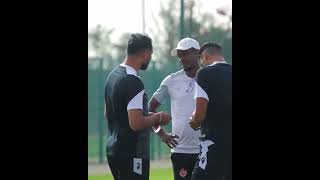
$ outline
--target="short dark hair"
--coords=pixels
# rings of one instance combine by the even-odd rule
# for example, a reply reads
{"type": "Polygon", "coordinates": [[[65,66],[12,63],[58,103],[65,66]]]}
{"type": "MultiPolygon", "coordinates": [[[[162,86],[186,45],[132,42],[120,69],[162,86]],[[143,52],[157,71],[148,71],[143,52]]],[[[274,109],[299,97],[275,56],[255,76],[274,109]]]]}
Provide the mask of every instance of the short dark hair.
{"type": "Polygon", "coordinates": [[[222,46],[215,42],[207,42],[203,44],[200,49],[199,54],[200,56],[203,52],[204,51],[205,51],[210,54],[213,55],[217,53],[222,53],[222,46]]]}
{"type": "Polygon", "coordinates": [[[135,34],[131,34],[129,40],[128,39],[127,50],[127,54],[130,55],[137,54],[139,52],[146,50],[152,50],[152,41],[150,37],[146,34],[136,33],[135,34]]]}

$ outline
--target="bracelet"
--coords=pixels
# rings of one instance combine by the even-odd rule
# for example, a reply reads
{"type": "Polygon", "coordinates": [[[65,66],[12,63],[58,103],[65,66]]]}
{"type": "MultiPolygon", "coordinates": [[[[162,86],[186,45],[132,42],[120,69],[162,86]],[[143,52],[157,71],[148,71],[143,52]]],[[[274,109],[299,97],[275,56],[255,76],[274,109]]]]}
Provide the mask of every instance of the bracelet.
{"type": "Polygon", "coordinates": [[[156,134],[160,132],[161,128],[162,129],[160,125],[159,124],[158,128],[156,128],[152,127],[153,130],[156,134]]]}

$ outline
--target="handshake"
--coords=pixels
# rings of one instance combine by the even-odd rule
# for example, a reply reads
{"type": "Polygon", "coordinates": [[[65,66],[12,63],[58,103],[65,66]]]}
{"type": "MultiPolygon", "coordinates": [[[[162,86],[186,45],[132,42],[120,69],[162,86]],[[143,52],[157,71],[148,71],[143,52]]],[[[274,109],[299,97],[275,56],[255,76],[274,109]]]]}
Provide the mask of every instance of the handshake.
{"type": "Polygon", "coordinates": [[[149,116],[152,115],[150,116],[155,116],[154,127],[156,127],[166,125],[171,121],[171,116],[164,112],[152,113],[154,112],[149,112],[149,116]]]}

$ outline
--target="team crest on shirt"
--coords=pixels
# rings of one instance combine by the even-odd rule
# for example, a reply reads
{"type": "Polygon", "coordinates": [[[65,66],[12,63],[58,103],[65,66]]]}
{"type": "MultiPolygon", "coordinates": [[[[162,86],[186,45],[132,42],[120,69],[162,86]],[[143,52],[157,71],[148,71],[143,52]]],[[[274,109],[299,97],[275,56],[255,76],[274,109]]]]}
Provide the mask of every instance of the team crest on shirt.
{"type": "Polygon", "coordinates": [[[179,173],[180,176],[184,178],[187,174],[187,170],[186,170],[183,168],[182,168],[179,173]]]}

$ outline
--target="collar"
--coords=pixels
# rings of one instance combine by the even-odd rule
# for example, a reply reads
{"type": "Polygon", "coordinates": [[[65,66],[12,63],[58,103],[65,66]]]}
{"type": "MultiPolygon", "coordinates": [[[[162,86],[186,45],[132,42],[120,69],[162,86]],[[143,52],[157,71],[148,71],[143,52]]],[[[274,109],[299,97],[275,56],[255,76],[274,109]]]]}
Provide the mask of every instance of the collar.
{"type": "Polygon", "coordinates": [[[222,63],[229,64],[227,62],[223,60],[224,61],[216,61],[209,65],[207,66],[212,66],[218,64],[218,63],[222,63]]]}
{"type": "Polygon", "coordinates": [[[120,66],[125,67],[126,67],[126,71],[128,75],[129,74],[132,75],[137,76],[137,71],[132,67],[123,63],[121,64],[120,65],[120,66]]]}

